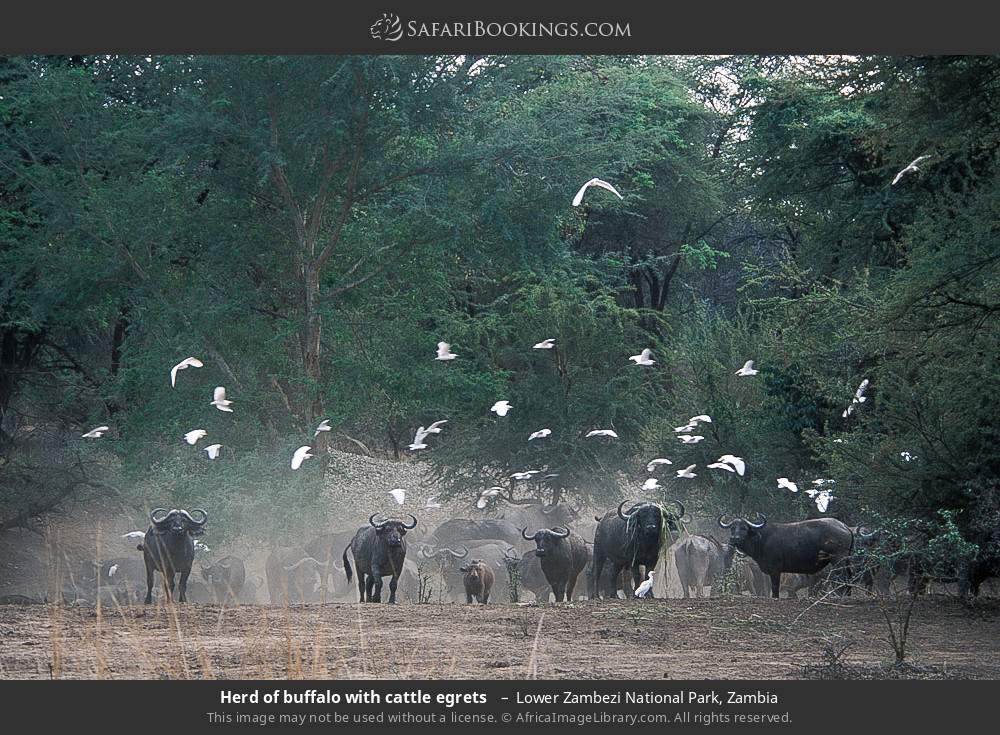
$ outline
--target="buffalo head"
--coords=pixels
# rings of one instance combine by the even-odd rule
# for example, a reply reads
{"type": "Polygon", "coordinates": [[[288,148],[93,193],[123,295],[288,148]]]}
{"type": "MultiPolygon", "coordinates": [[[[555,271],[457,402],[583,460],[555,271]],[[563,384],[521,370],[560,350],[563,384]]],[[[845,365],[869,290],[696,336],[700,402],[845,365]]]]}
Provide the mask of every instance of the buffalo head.
{"type": "Polygon", "coordinates": [[[526,532],[526,528],[521,529],[522,536],[525,540],[534,541],[536,545],[536,556],[540,558],[545,557],[547,553],[555,548],[562,540],[570,535],[569,529],[564,527],[557,526],[550,529],[540,529],[530,536],[526,532]]]}
{"type": "Polygon", "coordinates": [[[729,546],[735,549],[744,550],[748,539],[753,535],[756,530],[765,526],[767,522],[767,518],[761,513],[757,513],[761,520],[759,523],[754,523],[742,517],[738,517],[728,522],[723,521],[723,516],[719,515],[718,524],[721,528],[729,529],[730,533],[729,546]]]}
{"type": "Polygon", "coordinates": [[[200,509],[193,509],[190,514],[187,510],[156,508],[150,514],[150,520],[153,527],[159,533],[168,534],[179,537],[188,534],[195,536],[201,535],[208,516],[205,511],[200,509]],[[198,515],[197,520],[193,515],[198,515]]]}
{"type": "Polygon", "coordinates": [[[455,560],[465,559],[468,555],[469,551],[466,547],[462,546],[462,553],[448,547],[442,547],[434,549],[430,554],[428,551],[428,545],[420,546],[419,554],[423,559],[436,559],[440,563],[447,563],[454,559],[455,560]]]}
{"type": "Polygon", "coordinates": [[[637,536],[641,540],[654,543],[659,541],[663,517],[666,516],[670,531],[679,532],[678,521],[685,513],[685,507],[677,500],[671,502],[677,507],[677,512],[669,511],[664,513],[659,505],[647,502],[639,502],[632,505],[627,512],[623,512],[623,508],[628,501],[622,501],[617,510],[618,516],[630,524],[634,524],[637,536]]]}
{"type": "Polygon", "coordinates": [[[408,525],[401,520],[395,519],[386,519],[376,523],[375,519],[379,514],[372,514],[369,519],[370,525],[374,528],[380,540],[384,540],[389,547],[401,547],[403,544],[403,538],[408,530],[415,528],[417,524],[417,519],[412,514],[408,514],[412,520],[412,523],[408,525]]]}

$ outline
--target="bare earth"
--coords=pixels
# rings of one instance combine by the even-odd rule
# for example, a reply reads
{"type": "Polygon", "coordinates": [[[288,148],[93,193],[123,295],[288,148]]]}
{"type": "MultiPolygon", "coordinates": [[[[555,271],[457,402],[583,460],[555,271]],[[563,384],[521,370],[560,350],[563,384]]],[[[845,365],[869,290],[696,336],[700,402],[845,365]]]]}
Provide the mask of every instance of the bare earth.
{"type": "MultiPolygon", "coordinates": [[[[363,605],[343,603],[286,608],[255,606],[228,608],[205,604],[94,609],[37,605],[0,607],[0,678],[452,678],[543,678],[736,679],[803,678],[803,666],[820,664],[824,636],[840,634],[856,641],[843,659],[850,663],[883,663],[892,659],[884,620],[875,602],[847,599],[809,607],[813,601],[736,597],[698,600],[602,601],[538,605],[363,605]]],[[[911,661],[962,678],[1000,678],[1000,605],[984,600],[971,612],[951,598],[931,598],[921,601],[913,619],[910,640],[911,661]]]]}

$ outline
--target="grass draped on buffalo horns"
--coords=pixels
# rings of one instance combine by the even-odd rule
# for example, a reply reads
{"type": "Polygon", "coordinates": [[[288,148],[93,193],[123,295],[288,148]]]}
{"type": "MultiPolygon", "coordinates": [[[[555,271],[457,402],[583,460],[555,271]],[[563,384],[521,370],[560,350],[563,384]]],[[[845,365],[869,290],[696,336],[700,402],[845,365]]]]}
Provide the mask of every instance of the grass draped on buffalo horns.
{"type": "MultiPolygon", "coordinates": [[[[686,526],[681,516],[669,509],[663,503],[653,502],[647,504],[654,506],[659,510],[661,518],[657,567],[661,572],[667,568],[668,561],[667,556],[668,550],[676,540],[671,530],[671,520],[679,529],[678,537],[687,533],[686,526]]],[[[626,521],[626,541],[627,547],[631,552],[633,565],[638,551],[637,526],[637,514],[632,513],[626,521]]]]}

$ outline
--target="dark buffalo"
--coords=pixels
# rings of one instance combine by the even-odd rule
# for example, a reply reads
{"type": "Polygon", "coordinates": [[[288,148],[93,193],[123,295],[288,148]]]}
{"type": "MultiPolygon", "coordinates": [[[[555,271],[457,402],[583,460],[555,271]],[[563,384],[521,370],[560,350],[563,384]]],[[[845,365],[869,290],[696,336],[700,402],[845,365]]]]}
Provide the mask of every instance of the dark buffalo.
{"type": "Polygon", "coordinates": [[[693,589],[696,597],[702,597],[704,586],[711,586],[714,595],[719,580],[729,565],[731,555],[722,544],[713,537],[700,535],[687,535],[674,545],[674,557],[683,597],[689,598],[689,590],[693,589]]]}
{"type": "Polygon", "coordinates": [[[271,552],[265,562],[265,572],[271,605],[307,602],[314,599],[314,591],[322,584],[322,580],[327,574],[328,564],[311,557],[303,547],[275,547],[271,552]]]}
{"type": "Polygon", "coordinates": [[[532,528],[575,525],[580,512],[562,501],[554,504],[545,504],[541,500],[529,499],[515,502],[503,499],[498,512],[503,520],[508,521],[518,529],[523,527],[532,528]]]}
{"type": "Polygon", "coordinates": [[[579,574],[586,568],[589,560],[589,554],[586,541],[567,527],[557,527],[549,529],[540,529],[530,536],[526,533],[526,528],[521,529],[522,537],[526,540],[534,541],[536,545],[535,553],[540,562],[542,570],[552,590],[556,602],[572,600],[573,591],[579,574]]]}
{"type": "Polygon", "coordinates": [[[141,544],[136,547],[143,551],[147,580],[146,605],[151,603],[155,572],[160,572],[164,579],[164,588],[169,600],[173,597],[176,574],[180,574],[178,602],[185,602],[188,579],[194,559],[194,537],[203,534],[207,516],[204,510],[196,509],[191,511],[157,508],[150,513],[150,525],[141,544]],[[194,519],[193,514],[200,514],[200,520],[194,519]]]}
{"type": "Polygon", "coordinates": [[[216,602],[220,604],[227,602],[236,602],[239,598],[246,580],[246,572],[245,565],[242,559],[230,555],[222,558],[209,566],[201,565],[202,576],[211,588],[216,602]]]}
{"type": "Polygon", "coordinates": [[[350,588],[338,588],[337,581],[339,577],[335,572],[344,570],[335,564],[345,546],[350,543],[357,529],[351,529],[333,531],[319,535],[307,543],[303,547],[308,555],[320,562],[327,564],[326,573],[322,576],[319,593],[322,599],[326,599],[331,591],[336,596],[350,588]]]}
{"type": "Polygon", "coordinates": [[[452,547],[474,541],[500,540],[519,548],[524,545],[518,527],[506,520],[486,519],[482,520],[460,519],[451,519],[439,525],[427,541],[438,547],[447,546],[452,547]]]}
{"type": "Polygon", "coordinates": [[[630,568],[632,572],[633,588],[638,587],[645,578],[640,567],[645,567],[646,573],[654,569],[658,561],[663,535],[663,518],[667,518],[669,533],[674,534],[679,532],[677,522],[684,514],[684,506],[677,501],[673,501],[679,512],[675,514],[655,503],[639,502],[632,505],[627,513],[622,511],[627,501],[623,501],[616,510],[608,511],[600,520],[595,534],[593,572],[590,581],[590,598],[595,599],[605,594],[617,598],[617,591],[608,586],[602,590],[600,585],[605,564],[610,564],[612,572],[606,579],[617,580],[624,569],[630,568]]]}
{"type": "Polygon", "coordinates": [[[730,530],[730,546],[745,553],[755,560],[762,571],[770,577],[772,597],[779,598],[781,578],[782,573],[814,575],[832,564],[839,564],[851,554],[855,536],[843,522],[832,518],[813,519],[789,523],[768,523],[766,518],[761,514],[762,522],[753,523],[743,518],[738,518],[726,523],[721,515],[718,520],[719,526],[730,530]]]}
{"type": "Polygon", "coordinates": [[[475,559],[467,565],[460,568],[464,575],[463,580],[467,603],[471,604],[474,598],[480,603],[484,605],[488,603],[495,576],[490,564],[482,560],[475,559]]]}
{"type": "Polygon", "coordinates": [[[417,526],[417,519],[411,514],[412,523],[408,525],[401,520],[387,519],[376,523],[375,519],[378,514],[372,514],[369,518],[369,526],[359,528],[349,546],[344,551],[342,557],[347,579],[350,583],[352,576],[352,569],[347,556],[348,548],[352,552],[357,568],[357,572],[360,602],[381,602],[382,576],[392,576],[389,585],[390,594],[388,602],[395,603],[399,578],[404,569],[406,550],[405,534],[417,526]]]}
{"type": "Polygon", "coordinates": [[[464,593],[464,575],[461,569],[463,560],[470,558],[484,561],[498,576],[494,583],[496,594],[503,598],[509,594],[509,581],[507,571],[507,564],[512,554],[516,556],[518,549],[498,539],[490,542],[472,546],[468,548],[461,546],[457,550],[450,547],[435,547],[428,545],[422,545],[419,552],[420,558],[436,560],[444,585],[444,590],[448,597],[458,600],[464,593]]]}

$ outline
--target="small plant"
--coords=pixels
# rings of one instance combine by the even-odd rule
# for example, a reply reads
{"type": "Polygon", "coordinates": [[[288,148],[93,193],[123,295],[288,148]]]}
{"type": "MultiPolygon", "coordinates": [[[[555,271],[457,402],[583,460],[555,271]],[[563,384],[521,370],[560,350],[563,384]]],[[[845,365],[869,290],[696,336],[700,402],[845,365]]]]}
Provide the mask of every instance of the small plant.
{"type": "Polygon", "coordinates": [[[433,576],[437,570],[434,568],[433,563],[423,561],[418,564],[418,577],[417,604],[429,604],[432,598],[434,591],[434,587],[432,583],[433,576]]]}
{"type": "Polygon", "coordinates": [[[509,588],[509,601],[512,603],[518,603],[520,590],[520,572],[519,559],[509,557],[505,559],[505,565],[508,578],[509,588]]]}

